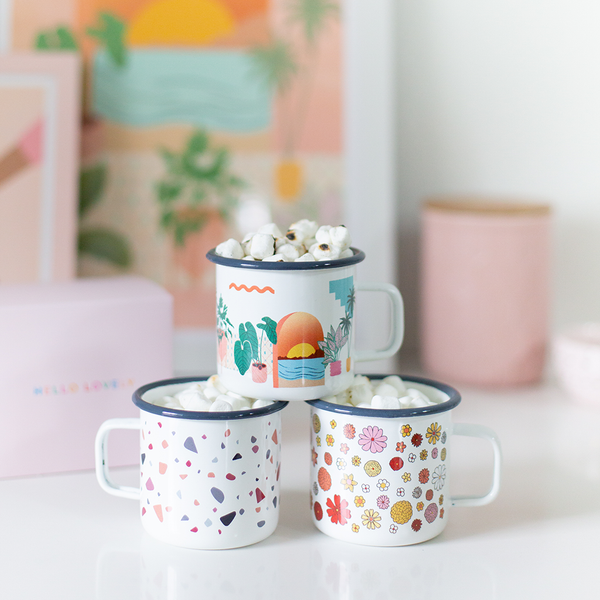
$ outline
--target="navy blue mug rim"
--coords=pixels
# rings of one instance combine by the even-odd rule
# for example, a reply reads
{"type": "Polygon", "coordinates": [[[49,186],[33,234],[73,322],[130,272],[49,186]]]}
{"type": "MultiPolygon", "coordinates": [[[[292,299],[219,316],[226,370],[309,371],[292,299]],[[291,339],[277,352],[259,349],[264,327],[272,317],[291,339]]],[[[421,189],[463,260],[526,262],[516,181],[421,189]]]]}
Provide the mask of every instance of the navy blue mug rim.
{"type": "Polygon", "coordinates": [[[214,247],[206,254],[206,258],[213,263],[224,266],[247,269],[262,270],[297,271],[319,270],[345,267],[360,263],[366,258],[365,253],[357,248],[350,247],[354,254],[351,257],[328,260],[300,262],[285,262],[255,261],[222,257],[216,254],[214,247]]]}
{"type": "Polygon", "coordinates": [[[135,405],[142,410],[160,416],[192,420],[207,421],[205,420],[217,421],[247,419],[255,417],[260,417],[276,413],[285,408],[289,402],[278,400],[269,405],[255,409],[238,410],[223,412],[193,411],[163,407],[147,402],[142,399],[143,394],[152,389],[163,386],[207,381],[208,377],[196,376],[188,376],[186,377],[170,378],[149,383],[142,386],[135,390],[132,396],[132,400],[135,405]]]}
{"type": "MultiPolygon", "coordinates": [[[[418,376],[399,375],[398,375],[406,384],[411,382],[431,386],[447,394],[449,399],[440,403],[424,407],[391,409],[362,408],[351,406],[343,406],[318,399],[305,402],[313,407],[343,415],[360,416],[389,419],[424,416],[446,412],[455,408],[461,401],[461,395],[455,388],[442,382],[418,376]]],[[[380,380],[390,375],[385,374],[364,375],[371,380],[380,380]]]]}

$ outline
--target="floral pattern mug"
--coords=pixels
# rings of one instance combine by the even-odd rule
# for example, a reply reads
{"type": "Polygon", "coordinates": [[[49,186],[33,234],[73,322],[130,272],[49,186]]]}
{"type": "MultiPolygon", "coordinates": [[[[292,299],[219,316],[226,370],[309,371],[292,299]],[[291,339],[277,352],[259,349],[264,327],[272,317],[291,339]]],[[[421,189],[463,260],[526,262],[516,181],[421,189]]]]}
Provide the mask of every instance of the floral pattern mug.
{"type": "Polygon", "coordinates": [[[346,541],[375,546],[399,546],[423,542],[440,534],[446,526],[449,506],[478,506],[491,502],[499,492],[500,478],[501,450],[496,434],[489,428],[479,425],[452,423],[451,412],[461,401],[459,393],[445,384],[417,377],[403,377],[404,381],[440,402],[436,405],[409,409],[385,410],[342,406],[319,400],[310,401],[311,411],[311,506],[314,523],[319,530],[332,537],[346,541]],[[450,497],[449,492],[450,471],[449,440],[452,435],[479,437],[490,441],[494,452],[493,482],[488,492],[482,496],[450,497]]]}

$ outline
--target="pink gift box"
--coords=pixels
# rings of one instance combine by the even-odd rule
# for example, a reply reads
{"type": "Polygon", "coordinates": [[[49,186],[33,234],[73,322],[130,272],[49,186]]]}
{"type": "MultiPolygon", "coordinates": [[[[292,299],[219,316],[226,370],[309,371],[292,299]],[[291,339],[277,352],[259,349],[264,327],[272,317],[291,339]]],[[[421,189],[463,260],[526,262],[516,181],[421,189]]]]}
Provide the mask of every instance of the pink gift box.
{"type": "MultiPolygon", "coordinates": [[[[0,477],[19,476],[94,468],[94,436],[101,423],[108,418],[136,416],[138,412],[131,400],[132,393],[140,385],[172,376],[172,298],[165,290],[151,281],[138,277],[76,279],[70,282],[45,284],[5,285],[0,287],[0,376],[4,389],[0,403],[4,426],[0,441],[0,477]]],[[[138,437],[125,435],[111,440],[110,464],[115,466],[138,463],[138,437]]]]}

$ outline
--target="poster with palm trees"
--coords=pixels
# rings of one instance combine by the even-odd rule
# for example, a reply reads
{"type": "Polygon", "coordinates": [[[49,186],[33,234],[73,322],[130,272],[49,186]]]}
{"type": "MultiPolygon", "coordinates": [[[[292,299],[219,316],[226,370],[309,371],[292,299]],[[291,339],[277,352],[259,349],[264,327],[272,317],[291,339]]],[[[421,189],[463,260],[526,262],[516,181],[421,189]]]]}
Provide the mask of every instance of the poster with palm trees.
{"type": "Polygon", "coordinates": [[[216,318],[213,272],[203,254],[228,236],[238,236],[271,219],[284,226],[302,217],[333,224],[341,221],[342,199],[342,6],[335,0],[53,0],[53,11],[43,10],[46,0],[31,0],[27,3],[12,2],[15,26],[12,36],[14,50],[80,52],[84,59],[85,94],[82,100],[82,158],[79,274],[83,276],[130,272],[142,274],[165,286],[175,297],[175,326],[215,328],[216,318]]]}

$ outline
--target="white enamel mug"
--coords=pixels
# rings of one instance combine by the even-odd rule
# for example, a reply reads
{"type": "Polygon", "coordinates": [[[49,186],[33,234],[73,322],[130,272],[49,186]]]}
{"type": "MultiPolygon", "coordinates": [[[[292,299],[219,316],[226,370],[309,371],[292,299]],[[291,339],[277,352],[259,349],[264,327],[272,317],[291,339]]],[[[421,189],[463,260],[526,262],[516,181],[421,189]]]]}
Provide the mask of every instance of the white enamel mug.
{"type": "Polygon", "coordinates": [[[402,546],[426,541],[440,534],[446,526],[451,508],[487,505],[496,497],[500,487],[501,449],[496,434],[490,429],[481,425],[452,423],[451,412],[460,402],[460,394],[450,386],[427,379],[401,376],[405,383],[438,400],[439,404],[417,408],[386,410],[343,406],[318,400],[311,401],[311,503],[313,522],[318,529],[329,536],[345,541],[374,546],[402,546]],[[487,493],[481,496],[452,497],[449,493],[451,473],[450,438],[454,435],[477,437],[490,441],[493,451],[492,483],[487,493]]]}
{"type": "MultiPolygon", "coordinates": [[[[307,400],[334,395],[348,388],[353,381],[355,362],[384,359],[393,356],[401,346],[404,328],[403,305],[400,293],[393,285],[384,283],[360,284],[356,282],[356,265],[366,257],[363,252],[353,248],[354,256],[344,259],[309,262],[266,262],[242,260],[220,257],[212,249],[206,257],[216,264],[218,362],[218,375],[228,389],[247,397],[286,400],[307,400]],[[391,334],[387,348],[360,352],[354,348],[356,291],[383,291],[391,300],[391,334]]],[[[364,315],[369,309],[360,309],[364,315]]]]}
{"type": "Polygon", "coordinates": [[[173,395],[200,379],[196,378],[181,378],[155,382],[139,388],[133,395],[133,401],[140,409],[140,419],[111,419],[101,425],[96,438],[96,473],[100,486],[110,494],[139,500],[142,524],[146,531],[155,538],[174,545],[198,549],[224,549],[250,545],[267,538],[276,529],[279,513],[279,480],[281,445],[281,411],[288,402],[277,402],[261,408],[242,411],[220,412],[196,412],[160,407],[151,402],[167,395],[173,395]],[[140,488],[116,485],[111,479],[107,463],[107,450],[109,432],[116,429],[140,429],[140,488]]]}

